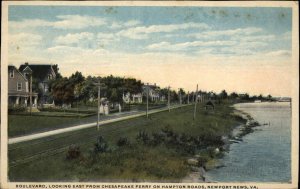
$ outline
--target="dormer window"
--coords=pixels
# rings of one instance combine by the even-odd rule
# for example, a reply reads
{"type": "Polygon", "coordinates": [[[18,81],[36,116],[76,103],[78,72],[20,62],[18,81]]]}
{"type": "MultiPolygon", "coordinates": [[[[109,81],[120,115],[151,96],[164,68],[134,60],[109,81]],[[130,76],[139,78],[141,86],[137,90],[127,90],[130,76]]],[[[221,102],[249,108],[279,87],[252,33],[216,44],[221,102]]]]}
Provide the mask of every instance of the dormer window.
{"type": "Polygon", "coordinates": [[[9,73],[10,78],[14,78],[14,69],[11,69],[9,73]]]}

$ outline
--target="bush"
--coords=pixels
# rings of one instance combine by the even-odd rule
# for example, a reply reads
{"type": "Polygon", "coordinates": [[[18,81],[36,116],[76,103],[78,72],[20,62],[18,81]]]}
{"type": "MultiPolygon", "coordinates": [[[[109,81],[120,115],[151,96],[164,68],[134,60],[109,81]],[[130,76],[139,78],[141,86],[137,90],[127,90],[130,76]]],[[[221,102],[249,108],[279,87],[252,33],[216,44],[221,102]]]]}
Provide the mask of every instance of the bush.
{"type": "Polygon", "coordinates": [[[26,108],[22,106],[17,106],[13,107],[8,107],[8,111],[9,115],[10,113],[14,113],[25,112],[26,110],[26,108]]]}
{"type": "Polygon", "coordinates": [[[75,159],[79,157],[80,157],[81,154],[79,146],[71,145],[68,150],[66,155],[66,159],[70,160],[75,159]]]}
{"type": "Polygon", "coordinates": [[[158,132],[160,133],[152,133],[153,141],[152,139],[152,144],[155,145],[155,146],[165,142],[166,138],[166,135],[162,132],[158,132]]]}
{"type": "Polygon", "coordinates": [[[102,136],[99,136],[97,139],[97,141],[94,146],[94,153],[96,154],[105,152],[109,151],[108,145],[107,143],[102,136]]]}
{"type": "Polygon", "coordinates": [[[150,144],[150,138],[148,134],[144,131],[139,131],[139,132],[136,138],[138,142],[139,141],[144,142],[142,143],[147,145],[150,144]]]}
{"type": "Polygon", "coordinates": [[[126,146],[130,145],[130,142],[127,137],[120,137],[117,142],[117,144],[120,148],[122,146],[126,146]]]}

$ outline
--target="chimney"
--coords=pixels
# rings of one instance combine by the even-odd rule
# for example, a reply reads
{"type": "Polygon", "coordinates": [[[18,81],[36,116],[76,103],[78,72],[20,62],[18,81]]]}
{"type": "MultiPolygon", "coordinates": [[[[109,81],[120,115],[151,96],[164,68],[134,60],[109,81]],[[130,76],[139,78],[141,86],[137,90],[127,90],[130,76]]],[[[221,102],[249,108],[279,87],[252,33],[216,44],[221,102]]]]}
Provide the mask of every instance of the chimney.
{"type": "Polygon", "coordinates": [[[25,62],[25,65],[28,65],[28,62],[25,62]]]}

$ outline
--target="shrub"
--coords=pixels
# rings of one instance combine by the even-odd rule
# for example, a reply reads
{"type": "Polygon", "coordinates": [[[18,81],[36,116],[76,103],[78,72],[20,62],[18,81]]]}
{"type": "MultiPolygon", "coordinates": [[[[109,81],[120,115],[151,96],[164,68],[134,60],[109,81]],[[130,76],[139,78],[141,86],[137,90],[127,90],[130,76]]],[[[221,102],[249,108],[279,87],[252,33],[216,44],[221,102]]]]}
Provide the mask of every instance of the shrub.
{"type": "Polygon", "coordinates": [[[144,145],[145,144],[150,144],[150,138],[148,134],[144,131],[139,131],[139,132],[136,138],[138,142],[139,141],[142,141],[144,145]]]}
{"type": "Polygon", "coordinates": [[[158,145],[165,142],[166,138],[166,135],[162,132],[158,132],[160,133],[152,133],[152,138],[153,136],[152,143],[154,145],[158,145]]]}
{"type": "Polygon", "coordinates": [[[8,111],[9,115],[10,113],[14,113],[25,112],[26,108],[23,106],[16,106],[14,107],[8,107],[8,111]]]}
{"type": "Polygon", "coordinates": [[[174,135],[174,133],[172,129],[169,127],[167,126],[163,128],[162,131],[164,133],[168,136],[166,137],[170,137],[174,135]]]}
{"type": "Polygon", "coordinates": [[[107,143],[102,136],[99,136],[97,139],[97,141],[94,146],[94,153],[96,154],[105,152],[109,151],[108,145],[107,143]]]}
{"type": "Polygon", "coordinates": [[[70,160],[75,159],[81,156],[79,155],[81,154],[79,146],[73,145],[71,145],[68,150],[66,155],[66,159],[70,160]]]}
{"type": "Polygon", "coordinates": [[[122,146],[126,146],[130,145],[130,142],[127,137],[120,137],[117,142],[117,144],[120,148],[122,146]]]}

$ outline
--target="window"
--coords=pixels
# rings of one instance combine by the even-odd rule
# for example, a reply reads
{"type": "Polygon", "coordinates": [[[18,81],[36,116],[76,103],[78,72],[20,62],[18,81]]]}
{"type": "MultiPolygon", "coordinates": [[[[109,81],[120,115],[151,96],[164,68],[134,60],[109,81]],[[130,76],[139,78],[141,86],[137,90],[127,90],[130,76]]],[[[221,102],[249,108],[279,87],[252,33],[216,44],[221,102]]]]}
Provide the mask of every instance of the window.
{"type": "Polygon", "coordinates": [[[21,91],[22,89],[22,83],[17,82],[17,91],[21,91]]]}
{"type": "Polygon", "coordinates": [[[12,68],[9,73],[10,78],[14,78],[14,70],[12,68]]]}

